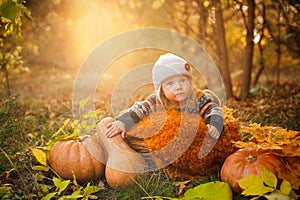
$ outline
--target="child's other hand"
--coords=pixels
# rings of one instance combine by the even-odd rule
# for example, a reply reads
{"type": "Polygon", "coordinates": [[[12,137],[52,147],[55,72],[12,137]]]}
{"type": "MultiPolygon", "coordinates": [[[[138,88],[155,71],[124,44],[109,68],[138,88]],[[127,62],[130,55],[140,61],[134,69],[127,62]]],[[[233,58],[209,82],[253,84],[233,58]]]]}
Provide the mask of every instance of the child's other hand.
{"type": "Polygon", "coordinates": [[[220,136],[220,134],[216,127],[212,125],[208,124],[207,123],[208,130],[207,134],[208,132],[209,135],[215,139],[218,139],[220,136]]]}
{"type": "Polygon", "coordinates": [[[107,127],[107,131],[105,133],[106,137],[110,138],[119,134],[121,134],[122,138],[126,138],[125,137],[126,130],[125,125],[122,121],[117,120],[113,122],[108,124],[107,127]]]}

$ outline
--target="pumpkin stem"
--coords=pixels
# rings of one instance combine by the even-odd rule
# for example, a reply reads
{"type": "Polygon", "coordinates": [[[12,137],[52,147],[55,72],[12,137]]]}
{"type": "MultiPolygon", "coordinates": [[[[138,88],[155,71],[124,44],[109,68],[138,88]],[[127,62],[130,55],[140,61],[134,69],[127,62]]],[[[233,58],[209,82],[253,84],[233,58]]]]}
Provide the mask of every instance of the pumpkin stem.
{"type": "Polygon", "coordinates": [[[257,156],[254,156],[250,154],[251,155],[249,155],[245,158],[247,162],[250,162],[251,163],[256,161],[257,160],[257,156]]]}

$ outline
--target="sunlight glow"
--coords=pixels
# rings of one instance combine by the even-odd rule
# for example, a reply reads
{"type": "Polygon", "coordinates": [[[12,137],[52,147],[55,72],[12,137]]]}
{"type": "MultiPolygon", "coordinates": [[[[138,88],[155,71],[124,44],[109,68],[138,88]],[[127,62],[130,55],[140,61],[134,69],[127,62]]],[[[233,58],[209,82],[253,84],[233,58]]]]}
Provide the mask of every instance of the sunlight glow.
{"type": "Polygon", "coordinates": [[[81,60],[85,58],[96,46],[106,39],[125,30],[131,22],[123,16],[123,13],[119,9],[116,4],[112,3],[109,1],[96,1],[88,0],[83,3],[80,1],[75,1],[71,4],[69,4],[69,16],[67,20],[69,28],[70,38],[69,50],[74,52],[74,56],[75,56],[81,60]]]}
{"type": "Polygon", "coordinates": [[[261,36],[260,34],[256,33],[254,33],[254,39],[253,40],[255,44],[259,43],[261,36]]]}

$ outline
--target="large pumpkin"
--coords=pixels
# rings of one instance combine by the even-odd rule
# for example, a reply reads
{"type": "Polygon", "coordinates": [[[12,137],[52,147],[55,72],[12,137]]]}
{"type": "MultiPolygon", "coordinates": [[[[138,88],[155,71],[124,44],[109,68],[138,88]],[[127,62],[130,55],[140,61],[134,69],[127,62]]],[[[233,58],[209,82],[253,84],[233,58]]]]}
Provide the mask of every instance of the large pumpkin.
{"type": "Polygon", "coordinates": [[[107,124],[113,122],[114,119],[107,117],[101,121],[101,123],[97,127],[97,134],[106,150],[107,154],[107,160],[105,170],[105,176],[108,184],[113,188],[117,188],[126,187],[132,185],[137,179],[139,174],[145,172],[147,165],[142,156],[138,153],[129,147],[125,141],[120,134],[115,136],[111,138],[107,138],[104,134],[106,131],[107,124]]]}
{"type": "Polygon", "coordinates": [[[278,172],[283,166],[282,159],[269,151],[255,148],[244,148],[238,150],[234,153],[227,157],[222,167],[221,172],[221,177],[222,181],[227,182],[235,192],[239,193],[243,192],[239,185],[237,181],[250,174],[254,174],[259,175],[262,167],[269,169],[271,171],[278,177],[278,172]]]}
{"type": "Polygon", "coordinates": [[[98,141],[98,139],[95,135],[91,136],[87,135],[87,136],[80,137],[72,139],[61,140],[56,142],[52,147],[49,153],[48,159],[49,163],[52,168],[61,178],[68,179],[73,179],[73,172],[78,181],[86,181],[102,177],[104,174],[105,165],[103,164],[105,161],[105,155],[102,149],[101,145],[98,141]]]}

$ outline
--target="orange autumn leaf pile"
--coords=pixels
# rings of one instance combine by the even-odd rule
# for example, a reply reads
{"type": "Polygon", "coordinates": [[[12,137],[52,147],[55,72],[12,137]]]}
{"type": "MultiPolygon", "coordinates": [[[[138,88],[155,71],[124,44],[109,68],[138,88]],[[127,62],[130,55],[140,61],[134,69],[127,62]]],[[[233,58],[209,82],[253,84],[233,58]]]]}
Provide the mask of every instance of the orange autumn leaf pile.
{"type": "Polygon", "coordinates": [[[300,132],[284,129],[279,127],[263,126],[258,124],[254,123],[247,126],[242,126],[241,131],[250,135],[249,142],[238,142],[234,145],[240,148],[242,148],[247,146],[251,146],[264,149],[272,149],[277,154],[281,156],[286,156],[291,157],[296,156],[300,156],[300,132]]]}
{"type": "Polygon", "coordinates": [[[241,131],[251,136],[247,142],[236,141],[234,145],[239,148],[252,147],[271,151],[282,158],[284,161],[284,168],[279,172],[278,177],[285,180],[289,181],[294,189],[298,189],[300,186],[300,132],[291,130],[284,129],[279,127],[264,126],[254,123],[247,126],[242,126],[241,131]]]}
{"type": "Polygon", "coordinates": [[[173,161],[164,168],[172,177],[185,178],[193,179],[191,178],[205,177],[217,174],[221,167],[226,157],[234,152],[238,149],[232,145],[232,141],[237,141],[241,139],[238,133],[238,126],[236,121],[232,116],[231,109],[223,107],[223,111],[225,122],[225,126],[222,135],[219,140],[216,141],[206,134],[207,132],[207,127],[203,118],[196,114],[183,113],[174,110],[160,111],[156,112],[145,118],[132,128],[128,134],[134,137],[144,138],[143,142],[149,152],[158,152],[161,154],[154,159],[158,165],[167,161],[173,161]],[[174,159],[173,159],[174,155],[180,155],[174,159]]]}

